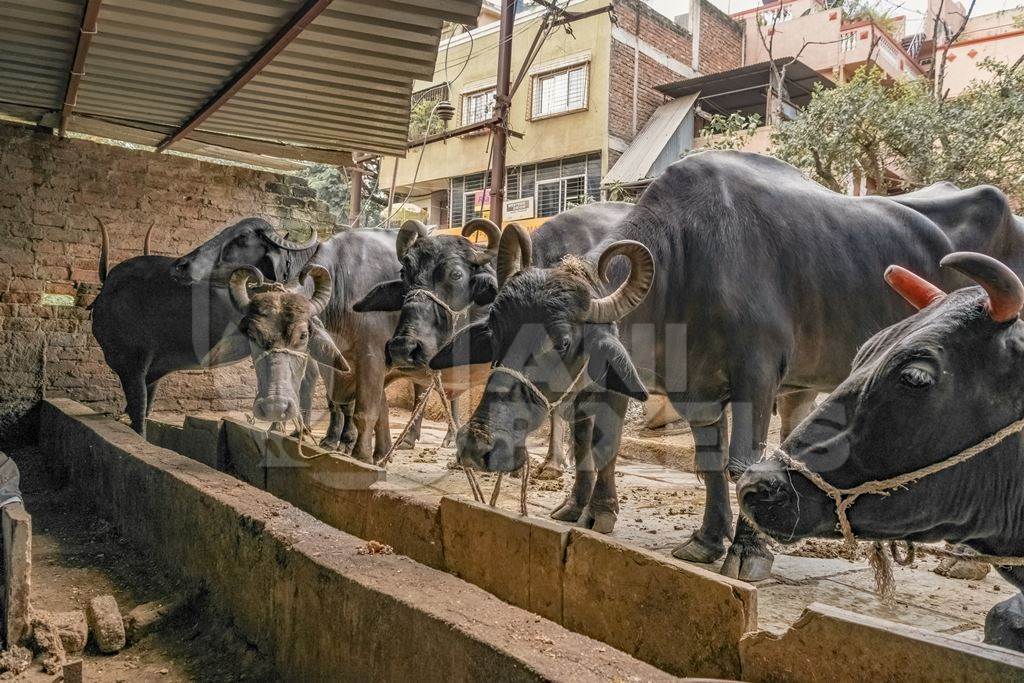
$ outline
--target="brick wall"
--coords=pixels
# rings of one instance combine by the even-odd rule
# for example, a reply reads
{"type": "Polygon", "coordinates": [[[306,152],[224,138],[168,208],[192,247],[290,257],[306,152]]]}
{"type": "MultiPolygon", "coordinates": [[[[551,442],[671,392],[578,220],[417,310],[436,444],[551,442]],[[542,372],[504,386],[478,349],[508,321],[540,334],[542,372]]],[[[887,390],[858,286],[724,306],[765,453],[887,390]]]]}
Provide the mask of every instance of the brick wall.
{"type": "MultiPolygon", "coordinates": [[[[636,120],[634,129],[633,109],[634,48],[612,38],[609,93],[609,134],[628,142],[639,132],[652,114],[667,98],[656,90],[655,86],[679,80],[684,76],[640,52],[637,64],[636,120]]],[[[637,0],[614,0],[619,28],[631,34],[682,64],[689,66],[692,60],[692,35],[671,20],[637,0]]],[[[709,3],[703,3],[701,15],[700,67],[703,74],[741,67],[743,28],[709,3]]],[[[613,164],[618,155],[612,152],[609,163],[613,164]]]]}
{"type": "Polygon", "coordinates": [[[742,66],[743,39],[744,30],[742,26],[709,2],[702,2],[700,32],[700,73],[709,74],[734,69],[742,66]]]}
{"type": "MultiPolygon", "coordinates": [[[[153,250],[154,254],[181,255],[212,236],[217,230],[246,216],[261,216],[278,225],[332,226],[334,221],[301,178],[75,140],[61,140],[26,127],[0,124],[0,285],[0,435],[41,397],[70,397],[101,410],[120,411],[124,404],[120,385],[91,334],[91,315],[85,307],[97,291],[100,238],[97,216],[103,220],[111,237],[110,266],[141,253],[145,231],[154,223],[153,250]],[[74,296],[74,306],[44,304],[44,294],[74,296]]],[[[156,410],[196,411],[249,408],[254,394],[255,377],[248,361],[227,368],[170,375],[161,385],[156,410]]]]}

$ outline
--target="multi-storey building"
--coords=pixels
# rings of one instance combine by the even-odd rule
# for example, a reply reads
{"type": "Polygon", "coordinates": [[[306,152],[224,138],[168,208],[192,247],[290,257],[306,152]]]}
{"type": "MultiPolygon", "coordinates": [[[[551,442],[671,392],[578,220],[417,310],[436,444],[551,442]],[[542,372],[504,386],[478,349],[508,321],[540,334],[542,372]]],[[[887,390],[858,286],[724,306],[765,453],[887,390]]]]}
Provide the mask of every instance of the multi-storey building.
{"type": "MultiPolygon", "coordinates": [[[[662,84],[741,66],[742,28],[706,0],[690,0],[687,13],[675,19],[664,16],[640,0],[613,0],[615,22],[607,12],[571,23],[571,33],[557,28],[542,44],[512,97],[509,126],[516,134],[508,143],[505,218],[535,226],[568,207],[600,197],[603,177],[627,149],[657,109],[673,99],[656,88],[662,84]]],[[[412,147],[404,159],[386,159],[381,172],[382,184],[424,212],[417,217],[442,226],[460,226],[471,217],[487,214],[491,135],[484,131],[412,147]]],[[[449,129],[491,118],[495,93],[498,23],[492,23],[455,36],[440,47],[434,80],[418,86],[413,102],[451,101],[456,112],[449,129]]],[[[512,66],[515,80],[537,31],[544,9],[527,5],[521,9],[514,26],[512,66]]],[[[566,9],[581,13],[607,6],[607,0],[570,0],[566,9]]],[[[425,133],[414,130],[414,140],[425,133]]],[[[429,112],[429,103],[418,110],[429,112]]]]}

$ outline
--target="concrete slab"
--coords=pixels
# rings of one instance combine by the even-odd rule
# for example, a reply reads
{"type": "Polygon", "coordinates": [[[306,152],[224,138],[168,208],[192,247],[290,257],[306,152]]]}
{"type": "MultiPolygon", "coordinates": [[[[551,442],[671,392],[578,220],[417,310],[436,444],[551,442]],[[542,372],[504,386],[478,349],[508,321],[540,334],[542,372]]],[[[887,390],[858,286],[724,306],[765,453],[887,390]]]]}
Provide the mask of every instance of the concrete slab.
{"type": "Polygon", "coordinates": [[[179,442],[178,452],[201,462],[216,469],[224,469],[224,456],[222,444],[221,425],[221,420],[217,418],[210,418],[188,415],[185,419],[179,442]]]}
{"type": "Polygon", "coordinates": [[[31,552],[31,540],[32,534],[31,517],[21,502],[14,502],[2,507],[2,518],[4,587],[3,601],[4,613],[4,635],[7,648],[22,644],[30,634],[31,552]]]}
{"type": "Polygon", "coordinates": [[[570,528],[547,520],[525,517],[465,499],[445,496],[440,503],[445,562],[448,570],[510,603],[527,609],[557,622],[562,623],[562,584],[565,550],[569,540],[570,528]]]}
{"type": "Polygon", "coordinates": [[[563,614],[565,627],[606,642],[658,667],[680,676],[740,678],[739,641],[743,634],[756,628],[757,613],[756,591],[753,586],[630,546],[589,531],[574,529],[569,542],[563,585],[563,614]]]}
{"type": "Polygon", "coordinates": [[[269,655],[285,678],[295,680],[449,681],[454,680],[536,681],[545,680],[671,680],[670,676],[623,653],[505,603],[475,586],[397,555],[365,555],[365,542],[331,527],[275,497],[185,457],[147,443],[123,425],[94,414],[69,400],[44,400],[40,413],[42,445],[53,454],[53,468],[136,545],[175,567],[185,579],[204,583],[215,606],[231,615],[236,626],[255,646],[269,655]]]}
{"type": "Polygon", "coordinates": [[[809,606],[798,621],[782,636],[761,631],[744,637],[741,643],[744,681],[767,682],[833,683],[837,681],[868,682],[891,680],[911,682],[956,681],[971,682],[1024,680],[1024,654],[980,644],[815,603],[809,606]]]}
{"type": "Polygon", "coordinates": [[[157,446],[180,452],[182,447],[181,444],[183,429],[181,426],[158,420],[151,418],[147,418],[146,423],[146,437],[149,442],[157,446]]]}
{"type": "Polygon", "coordinates": [[[397,552],[425,565],[440,570],[446,570],[439,500],[433,496],[383,488],[370,490],[368,504],[363,508],[365,519],[363,527],[359,533],[351,532],[367,540],[375,540],[393,547],[397,552]]]}

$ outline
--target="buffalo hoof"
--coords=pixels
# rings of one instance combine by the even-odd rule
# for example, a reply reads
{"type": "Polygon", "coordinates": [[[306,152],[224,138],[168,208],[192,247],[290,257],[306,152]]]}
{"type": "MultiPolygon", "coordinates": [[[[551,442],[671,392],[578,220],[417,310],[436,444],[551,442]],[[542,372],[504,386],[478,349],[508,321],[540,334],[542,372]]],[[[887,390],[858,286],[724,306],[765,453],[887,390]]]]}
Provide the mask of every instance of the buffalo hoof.
{"type": "Polygon", "coordinates": [[[696,563],[707,564],[717,561],[725,552],[724,543],[710,543],[696,533],[687,541],[673,549],[672,554],[675,558],[696,563]]]}
{"type": "MultiPolygon", "coordinates": [[[[965,580],[981,580],[988,574],[991,568],[989,564],[972,560],[946,557],[942,559],[939,564],[934,570],[936,574],[949,578],[965,580]]],[[[963,545],[951,545],[946,546],[960,553],[967,554],[973,554],[973,550],[963,545]]]]}
{"type": "Polygon", "coordinates": [[[614,529],[617,519],[617,515],[614,511],[606,510],[595,510],[588,504],[582,511],[577,522],[577,526],[590,529],[596,532],[604,534],[610,534],[614,529]]]}
{"type": "Polygon", "coordinates": [[[449,429],[446,433],[442,441],[441,446],[443,448],[449,448],[454,445],[456,436],[456,432],[449,429]]]}
{"type": "Polygon", "coordinates": [[[560,506],[550,513],[550,518],[560,521],[570,523],[576,523],[580,518],[583,507],[570,497],[563,502],[560,506]]]}
{"type": "Polygon", "coordinates": [[[414,450],[416,443],[416,437],[410,433],[401,441],[397,445],[395,450],[400,450],[404,451],[409,450],[414,450]]]}
{"type": "Polygon", "coordinates": [[[988,613],[985,620],[985,643],[998,646],[1017,651],[1024,651],[1024,595],[1019,594],[994,606],[988,613]]]}
{"type": "Polygon", "coordinates": [[[323,449],[329,451],[338,451],[342,450],[340,441],[329,437],[325,437],[321,439],[318,445],[323,449]]]}
{"type": "Polygon", "coordinates": [[[769,578],[774,558],[773,554],[766,549],[753,549],[741,544],[734,543],[730,548],[721,569],[721,575],[749,582],[758,582],[769,578]]]}

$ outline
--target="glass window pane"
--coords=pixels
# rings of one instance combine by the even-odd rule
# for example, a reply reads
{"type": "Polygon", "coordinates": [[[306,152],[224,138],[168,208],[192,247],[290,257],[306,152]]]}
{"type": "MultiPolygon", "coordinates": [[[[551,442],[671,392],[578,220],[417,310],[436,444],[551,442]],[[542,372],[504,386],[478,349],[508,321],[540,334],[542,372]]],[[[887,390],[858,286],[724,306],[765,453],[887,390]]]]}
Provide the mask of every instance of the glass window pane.
{"type": "Polygon", "coordinates": [[[547,217],[556,215],[560,212],[561,204],[561,189],[562,183],[559,181],[551,181],[537,184],[537,215],[540,217],[547,217]]]}

